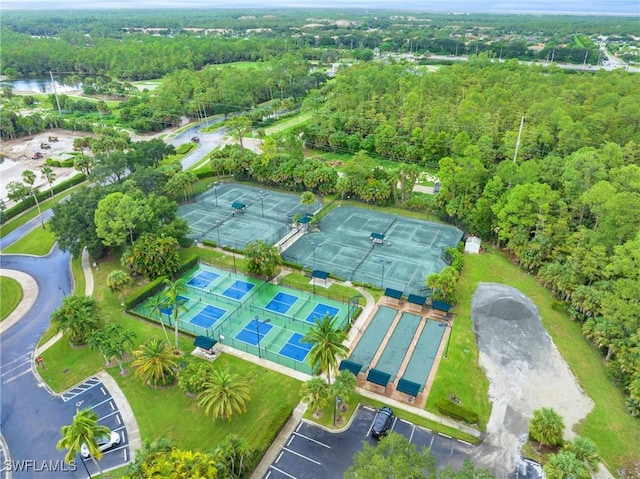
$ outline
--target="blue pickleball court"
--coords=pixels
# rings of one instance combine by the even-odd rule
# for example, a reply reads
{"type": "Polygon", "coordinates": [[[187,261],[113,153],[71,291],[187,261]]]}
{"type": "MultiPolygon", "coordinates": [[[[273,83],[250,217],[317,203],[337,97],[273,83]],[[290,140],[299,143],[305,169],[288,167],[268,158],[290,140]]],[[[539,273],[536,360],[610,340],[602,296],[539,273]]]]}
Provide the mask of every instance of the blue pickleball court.
{"type": "Polygon", "coordinates": [[[207,271],[202,271],[189,280],[187,284],[196,288],[202,289],[206,289],[209,285],[212,282],[219,277],[219,274],[207,271]]]}
{"type": "Polygon", "coordinates": [[[303,335],[298,333],[294,333],[289,339],[287,343],[280,349],[279,354],[290,358],[300,362],[303,362],[308,354],[312,346],[311,344],[301,342],[303,335]]]}
{"type": "Polygon", "coordinates": [[[278,292],[272,299],[264,308],[281,314],[285,314],[291,307],[299,298],[299,297],[289,294],[281,292],[278,292]]]}
{"type": "Polygon", "coordinates": [[[236,280],[235,282],[221,293],[224,296],[235,300],[239,300],[243,298],[255,285],[251,283],[239,280],[236,280]]]}
{"type": "Polygon", "coordinates": [[[197,313],[195,317],[190,320],[190,323],[200,326],[204,328],[209,328],[214,325],[216,321],[222,317],[227,311],[221,308],[216,307],[211,305],[206,305],[201,311],[197,313]]]}
{"type": "Polygon", "coordinates": [[[315,323],[317,320],[320,321],[327,315],[332,319],[339,311],[339,309],[322,303],[319,303],[309,315],[307,316],[306,321],[308,322],[315,323]]]}
{"type": "Polygon", "coordinates": [[[252,319],[244,327],[235,337],[237,339],[246,343],[253,345],[257,345],[259,340],[261,341],[267,333],[274,327],[270,324],[252,319]]]}

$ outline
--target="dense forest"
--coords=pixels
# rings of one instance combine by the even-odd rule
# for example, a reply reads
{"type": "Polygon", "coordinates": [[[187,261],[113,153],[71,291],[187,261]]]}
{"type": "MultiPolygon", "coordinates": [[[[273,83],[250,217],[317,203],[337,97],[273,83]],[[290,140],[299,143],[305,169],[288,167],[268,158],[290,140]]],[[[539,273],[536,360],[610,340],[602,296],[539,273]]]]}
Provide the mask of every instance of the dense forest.
{"type": "Polygon", "coordinates": [[[246,13],[222,10],[181,10],[179,14],[169,16],[166,10],[159,13],[145,11],[117,12],[67,12],[56,15],[24,11],[4,12],[0,33],[2,37],[2,74],[12,77],[41,76],[51,71],[82,76],[103,75],[126,81],[159,78],[177,69],[200,69],[206,65],[242,61],[264,61],[287,52],[297,51],[307,59],[319,59],[324,51],[333,49],[338,57],[357,58],[359,51],[408,52],[417,54],[472,55],[484,52],[495,58],[529,60],[553,60],[560,62],[596,64],[603,59],[594,38],[612,34],[611,47],[637,45],[637,24],[632,17],[547,17],[543,23],[536,17],[516,15],[480,15],[458,16],[420,12],[292,10],[253,10],[246,13]]]}
{"type": "Polygon", "coordinates": [[[473,233],[506,248],[516,262],[539,278],[569,309],[574,320],[582,323],[585,336],[605,355],[611,375],[628,394],[628,407],[635,415],[640,413],[640,226],[640,84],[635,76],[622,72],[575,74],[508,63],[501,65],[480,59],[427,74],[403,66],[361,65],[342,72],[324,92],[326,100],[303,135],[315,148],[340,151],[365,151],[388,158],[422,164],[438,160],[441,189],[435,205],[446,218],[473,233]],[[523,124],[517,152],[519,125],[523,124]]]}

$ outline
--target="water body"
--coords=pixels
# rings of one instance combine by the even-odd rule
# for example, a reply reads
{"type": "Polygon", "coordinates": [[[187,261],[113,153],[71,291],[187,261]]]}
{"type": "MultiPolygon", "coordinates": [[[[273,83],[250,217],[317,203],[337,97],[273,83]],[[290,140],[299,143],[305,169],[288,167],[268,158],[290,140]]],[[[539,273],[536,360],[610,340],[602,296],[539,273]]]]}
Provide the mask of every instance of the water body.
{"type": "MultiPolygon", "coordinates": [[[[50,78],[46,77],[39,78],[19,79],[3,81],[2,84],[12,85],[14,91],[41,93],[54,93],[54,88],[50,78]]],[[[82,83],[73,84],[71,83],[66,83],[64,79],[61,80],[55,79],[55,89],[57,93],[63,93],[82,89],[82,83]]]]}

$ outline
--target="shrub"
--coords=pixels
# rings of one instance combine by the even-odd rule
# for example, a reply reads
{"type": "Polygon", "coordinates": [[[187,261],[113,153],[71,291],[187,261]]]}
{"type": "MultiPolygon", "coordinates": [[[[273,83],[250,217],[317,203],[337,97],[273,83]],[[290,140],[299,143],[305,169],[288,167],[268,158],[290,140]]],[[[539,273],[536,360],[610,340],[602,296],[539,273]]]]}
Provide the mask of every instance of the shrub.
{"type": "MultiPolygon", "coordinates": [[[[263,430],[267,432],[262,438],[262,441],[255,446],[257,450],[266,452],[269,447],[278,435],[292,414],[292,409],[288,406],[281,406],[277,412],[271,416],[271,420],[266,424],[263,430]]],[[[262,456],[256,456],[253,463],[248,467],[249,471],[254,469],[262,458],[262,456]]]]}
{"type": "Polygon", "coordinates": [[[139,289],[133,293],[128,296],[126,302],[125,300],[126,309],[132,309],[143,303],[147,299],[155,294],[163,288],[163,282],[166,276],[162,276],[144,285],[139,289]]]}
{"type": "Polygon", "coordinates": [[[180,155],[184,155],[190,152],[196,146],[192,143],[184,143],[176,148],[176,154],[180,155]]]}
{"type": "Polygon", "coordinates": [[[213,241],[206,239],[205,238],[202,242],[203,245],[215,248],[217,247],[217,243],[213,241]]]}
{"type": "Polygon", "coordinates": [[[441,399],[436,404],[437,408],[441,413],[454,419],[463,421],[469,424],[478,424],[478,414],[465,408],[462,406],[446,399],[441,399]]]}
{"type": "Polygon", "coordinates": [[[186,393],[197,395],[204,390],[205,383],[209,380],[213,367],[210,363],[201,361],[191,361],[185,369],[180,371],[179,374],[178,380],[180,388],[186,393]]]}

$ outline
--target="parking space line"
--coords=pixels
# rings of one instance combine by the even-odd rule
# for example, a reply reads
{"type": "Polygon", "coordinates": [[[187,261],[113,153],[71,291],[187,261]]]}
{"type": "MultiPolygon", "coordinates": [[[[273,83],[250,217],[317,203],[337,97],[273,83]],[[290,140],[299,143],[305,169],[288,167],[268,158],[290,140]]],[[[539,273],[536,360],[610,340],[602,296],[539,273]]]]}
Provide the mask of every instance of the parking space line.
{"type": "Polygon", "coordinates": [[[10,361],[3,363],[1,367],[0,366],[0,370],[2,370],[8,366],[20,361],[26,362],[30,362],[31,360],[31,353],[29,352],[30,353],[25,353],[15,358],[10,361]]]}
{"type": "Polygon", "coordinates": [[[293,434],[291,437],[290,435],[290,437],[286,444],[287,446],[291,446],[290,445],[294,438],[293,434]]]}
{"type": "Polygon", "coordinates": [[[104,396],[105,394],[105,397],[108,393],[105,391],[104,387],[101,387],[101,390],[104,396]]]}
{"type": "Polygon", "coordinates": [[[97,403],[94,405],[88,406],[92,409],[93,409],[110,401],[111,401],[112,398],[110,397],[101,402],[97,403]]]}
{"type": "Polygon", "coordinates": [[[317,465],[321,465],[321,463],[304,455],[292,450],[285,447],[283,447],[283,451],[284,450],[300,457],[316,464],[317,465]]]}
{"type": "Polygon", "coordinates": [[[2,377],[18,369],[23,367],[28,364],[30,364],[30,360],[28,359],[26,360],[14,367],[10,369],[3,369],[3,371],[1,375],[0,373],[0,377],[2,377]]]}
{"type": "Polygon", "coordinates": [[[280,453],[277,458],[275,462],[275,463],[279,463],[278,462],[282,457],[283,453],[281,449],[280,453]]]}
{"type": "Polygon", "coordinates": [[[11,382],[18,378],[27,374],[31,373],[31,369],[27,369],[17,374],[4,381],[3,380],[3,384],[6,384],[11,382]]]}
{"type": "Polygon", "coordinates": [[[295,430],[296,432],[299,431],[299,430],[301,427],[303,423],[301,422],[299,422],[299,423],[295,430]]]}
{"type": "Polygon", "coordinates": [[[375,411],[375,409],[367,405],[362,405],[361,407],[364,409],[366,409],[370,411],[375,411]]]}
{"type": "Polygon", "coordinates": [[[104,416],[101,416],[98,420],[100,421],[104,419],[106,419],[114,415],[118,415],[119,413],[119,411],[115,411],[111,413],[104,416]]]}
{"type": "Polygon", "coordinates": [[[409,439],[410,444],[411,442],[415,432],[415,427],[412,423],[411,426],[412,426],[411,433],[409,439]]]}
{"type": "Polygon", "coordinates": [[[294,435],[298,436],[317,444],[329,449],[332,447],[328,445],[309,437],[299,433],[295,432],[294,431],[294,435]]]}
{"type": "Polygon", "coordinates": [[[270,467],[284,475],[292,479],[297,479],[296,477],[272,465],[270,467]]]}

